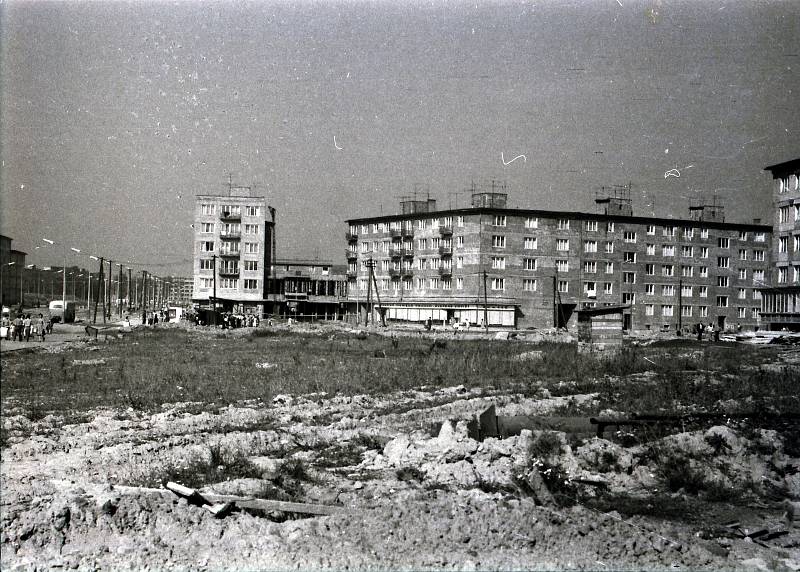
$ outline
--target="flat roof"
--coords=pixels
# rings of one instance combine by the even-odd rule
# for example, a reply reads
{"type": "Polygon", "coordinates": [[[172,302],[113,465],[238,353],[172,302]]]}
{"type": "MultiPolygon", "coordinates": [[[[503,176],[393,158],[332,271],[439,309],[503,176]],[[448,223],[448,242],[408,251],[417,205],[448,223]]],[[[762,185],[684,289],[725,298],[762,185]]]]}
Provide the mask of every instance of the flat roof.
{"type": "Polygon", "coordinates": [[[767,224],[747,223],[737,223],[670,218],[633,216],[599,213],[591,213],[575,211],[559,211],[535,209],[496,208],[490,207],[469,207],[465,208],[433,211],[421,213],[386,215],[348,219],[344,222],[348,224],[360,224],[368,222],[405,220],[410,219],[427,218],[434,216],[472,214],[498,214],[522,216],[533,215],[551,218],[564,218],[613,221],[622,223],[627,222],[638,224],[659,224],[667,226],[687,226],[772,232],[772,226],[767,224]]]}
{"type": "Polygon", "coordinates": [[[782,171],[795,169],[800,168],[800,158],[796,158],[784,162],[764,167],[764,170],[770,171],[774,173],[776,171],[782,171]]]}

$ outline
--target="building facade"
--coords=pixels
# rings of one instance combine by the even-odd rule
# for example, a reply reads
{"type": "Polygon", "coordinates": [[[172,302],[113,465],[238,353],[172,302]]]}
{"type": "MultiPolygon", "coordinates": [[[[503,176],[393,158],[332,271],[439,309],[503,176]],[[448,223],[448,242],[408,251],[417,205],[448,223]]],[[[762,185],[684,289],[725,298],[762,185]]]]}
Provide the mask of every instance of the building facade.
{"type": "Polygon", "coordinates": [[[773,179],[772,199],[774,212],[772,246],[771,287],[763,289],[762,317],[770,329],[778,330],[785,328],[800,332],[800,158],[790,161],[766,167],[773,179]]]}
{"type": "Polygon", "coordinates": [[[729,327],[755,328],[760,326],[761,293],[770,265],[771,226],[759,224],[733,224],[724,222],[717,205],[694,205],[689,219],[634,217],[627,202],[614,199],[597,200],[603,213],[510,209],[504,192],[474,192],[470,209],[436,210],[435,200],[401,202],[401,214],[347,220],[348,304],[353,312],[375,311],[374,294],[367,305],[367,294],[377,287],[384,316],[390,320],[454,320],[520,328],[575,327],[575,309],[627,305],[623,318],[624,327],[635,330],[687,330],[699,322],[729,327]]]}
{"type": "Polygon", "coordinates": [[[201,306],[213,306],[215,301],[220,310],[263,314],[265,295],[265,269],[269,267],[270,252],[267,247],[271,239],[272,223],[267,220],[267,206],[264,196],[252,196],[250,187],[230,187],[228,195],[198,195],[196,201],[194,219],[194,261],[192,302],[201,306]]]}
{"type": "Polygon", "coordinates": [[[267,313],[300,320],[341,319],[346,312],[347,286],[344,265],[334,266],[330,261],[308,260],[288,260],[277,259],[270,272],[270,277],[267,281],[267,313]]]}
{"type": "Polygon", "coordinates": [[[1,305],[10,307],[18,305],[22,302],[23,271],[25,267],[26,253],[12,249],[12,238],[6,236],[0,235],[0,281],[3,283],[0,285],[1,305]]]}

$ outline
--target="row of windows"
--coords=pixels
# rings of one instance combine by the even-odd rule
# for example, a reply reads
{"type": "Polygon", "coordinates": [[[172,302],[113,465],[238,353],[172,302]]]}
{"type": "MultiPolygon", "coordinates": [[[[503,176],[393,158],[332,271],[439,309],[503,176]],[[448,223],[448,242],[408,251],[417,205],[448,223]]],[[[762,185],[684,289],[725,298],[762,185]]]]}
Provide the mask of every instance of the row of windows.
{"type": "MultiPolygon", "coordinates": [[[[239,289],[239,279],[235,278],[221,278],[217,280],[217,288],[222,289],[239,289]]],[[[244,279],[242,285],[245,290],[257,290],[259,286],[259,280],[255,279],[244,279]]],[[[202,277],[199,280],[200,289],[209,289],[214,287],[214,279],[202,277]]]]}
{"type": "Polygon", "coordinates": [[[800,189],[800,183],[797,175],[792,174],[788,176],[782,177],[778,179],[778,189],[779,193],[783,193],[792,191],[796,191],[800,189]]]}
{"type": "MultiPolygon", "coordinates": [[[[200,270],[214,270],[214,261],[211,259],[200,259],[200,270]]],[[[244,262],[244,271],[258,271],[259,263],[258,261],[246,260],[244,262]]],[[[238,264],[230,264],[226,266],[220,265],[221,271],[223,268],[238,271],[238,264]]]]}
{"type": "MultiPolygon", "coordinates": [[[[777,241],[778,249],[779,253],[789,253],[789,236],[780,236],[777,241]]],[[[800,235],[792,236],[793,250],[796,254],[800,252],[800,235]]]]}
{"type": "MultiPolygon", "coordinates": [[[[241,231],[241,223],[225,223],[220,225],[220,230],[222,234],[239,234],[241,231]]],[[[216,223],[212,222],[201,222],[200,232],[204,233],[214,233],[216,229],[216,223]]],[[[260,231],[260,226],[256,224],[244,224],[244,234],[258,235],[260,231]]]]}
{"type": "MultiPolygon", "coordinates": [[[[704,318],[708,317],[708,306],[701,306],[681,305],[681,317],[694,317],[694,309],[697,309],[696,317],[704,318]]],[[[737,307],[737,317],[742,319],[746,318],[749,309],[752,318],[758,318],[760,312],[758,308],[737,307]]],[[[662,317],[670,317],[674,316],[675,306],[666,304],[660,306],[660,313],[662,317]]],[[[645,315],[650,316],[655,316],[655,304],[645,304],[645,315]]],[[[719,299],[724,297],[719,297],[717,301],[717,307],[728,307],[727,299],[719,299]]]]}
{"type": "MultiPolygon", "coordinates": [[[[787,283],[789,279],[789,275],[790,269],[786,267],[779,267],[777,274],[777,283],[787,283]]],[[[796,283],[800,282],[800,266],[795,266],[791,269],[792,275],[792,282],[796,283]]]]}
{"type": "MultiPolygon", "coordinates": [[[[213,203],[201,203],[201,215],[216,215],[217,212],[232,215],[241,215],[241,205],[225,205],[223,204],[219,205],[219,210],[217,210],[217,205],[213,203]]],[[[251,216],[255,217],[260,216],[261,211],[259,206],[245,206],[245,216],[251,216]]]]}
{"type": "MultiPolygon", "coordinates": [[[[234,254],[240,252],[240,246],[238,242],[223,242],[219,253],[226,254],[234,254]]],[[[216,245],[214,241],[200,241],[200,251],[206,253],[210,253],[215,251],[216,245]]],[[[244,253],[249,254],[257,254],[259,251],[259,243],[245,242],[244,245],[244,253]]]]}

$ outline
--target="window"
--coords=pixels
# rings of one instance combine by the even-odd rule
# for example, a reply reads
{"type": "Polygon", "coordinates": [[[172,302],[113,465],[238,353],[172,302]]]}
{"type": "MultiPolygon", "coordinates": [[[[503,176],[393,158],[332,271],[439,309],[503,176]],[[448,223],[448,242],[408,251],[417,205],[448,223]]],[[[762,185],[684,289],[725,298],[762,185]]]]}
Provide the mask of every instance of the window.
{"type": "Polygon", "coordinates": [[[685,239],[690,240],[693,238],[694,234],[694,228],[692,227],[684,227],[683,230],[683,235],[685,239]]]}
{"type": "Polygon", "coordinates": [[[608,274],[613,274],[614,270],[614,263],[612,262],[605,262],[605,273],[608,274]]]}
{"type": "Polygon", "coordinates": [[[495,269],[505,269],[505,264],[506,260],[505,257],[492,257],[491,261],[492,263],[492,268],[495,269]]]}
{"type": "Polygon", "coordinates": [[[530,229],[537,229],[539,225],[539,221],[538,217],[527,217],[524,224],[525,228],[530,229]]]}
{"type": "Polygon", "coordinates": [[[646,264],[645,267],[645,274],[648,275],[655,275],[655,265],[653,264],[646,264]]]}
{"type": "Polygon", "coordinates": [[[682,272],[682,276],[685,277],[693,277],[694,273],[694,267],[692,266],[682,266],[681,270],[682,272]]]}
{"type": "Polygon", "coordinates": [[[558,272],[568,272],[569,270],[569,265],[568,260],[558,259],[555,261],[557,273],[558,272]]]}
{"type": "Polygon", "coordinates": [[[673,305],[662,305],[662,316],[665,317],[672,317],[673,315],[673,309],[674,309],[673,305]]]}
{"type": "Polygon", "coordinates": [[[636,253],[634,252],[624,252],[623,255],[623,262],[628,263],[635,263],[636,261],[636,253]]]}
{"type": "Polygon", "coordinates": [[[223,278],[219,280],[220,288],[223,289],[238,289],[238,282],[239,282],[238,278],[223,278]]]}
{"type": "Polygon", "coordinates": [[[598,229],[598,225],[597,221],[586,221],[586,224],[585,229],[590,232],[599,230],[598,229]]]}
{"type": "Polygon", "coordinates": [[[684,257],[693,257],[694,253],[694,249],[693,246],[687,246],[683,245],[681,249],[681,256],[684,257]]]}
{"type": "Polygon", "coordinates": [[[245,253],[252,254],[257,254],[259,251],[259,245],[258,243],[246,242],[245,245],[245,253]]]}
{"type": "Polygon", "coordinates": [[[221,209],[220,209],[223,214],[234,216],[240,216],[241,212],[241,205],[221,205],[221,209]]]}
{"type": "Polygon", "coordinates": [[[610,254],[614,252],[614,243],[610,241],[605,242],[605,253],[610,254]]]}
{"type": "Polygon", "coordinates": [[[596,283],[592,281],[584,282],[584,295],[591,297],[596,297],[597,294],[596,283]]]}
{"type": "Polygon", "coordinates": [[[681,291],[682,298],[683,297],[692,297],[693,295],[693,287],[691,286],[682,286],[681,291]]]}
{"type": "Polygon", "coordinates": [[[654,314],[654,304],[646,304],[645,307],[645,314],[648,316],[653,316],[654,314]]]}
{"type": "Polygon", "coordinates": [[[258,269],[258,261],[249,260],[245,260],[247,261],[244,261],[244,270],[247,271],[257,271],[258,269]]]}
{"type": "Polygon", "coordinates": [[[739,268],[738,271],[738,278],[741,280],[746,280],[747,278],[747,269],[745,268],[739,268]]]}
{"type": "Polygon", "coordinates": [[[523,279],[523,290],[526,291],[533,292],[537,290],[537,280],[535,279],[525,278],[527,279],[523,279]]]}
{"type": "Polygon", "coordinates": [[[795,235],[793,238],[793,242],[794,244],[793,249],[795,253],[796,253],[800,252],[800,235],[795,235]]]}
{"type": "Polygon", "coordinates": [[[215,209],[216,205],[214,204],[201,204],[201,214],[204,215],[214,215],[215,213],[215,209]]]}
{"type": "Polygon", "coordinates": [[[739,241],[747,241],[748,235],[747,231],[739,231],[739,241]]]}
{"type": "Polygon", "coordinates": [[[588,240],[584,241],[584,251],[588,253],[593,253],[597,252],[597,241],[595,240],[588,240]]]}
{"type": "Polygon", "coordinates": [[[424,290],[425,288],[425,279],[421,277],[417,277],[415,280],[417,290],[424,290]]]}
{"type": "Polygon", "coordinates": [[[700,257],[703,258],[708,258],[709,254],[709,250],[708,247],[700,247],[700,257]]]}
{"type": "Polygon", "coordinates": [[[457,248],[460,248],[464,247],[465,241],[465,237],[463,236],[457,236],[456,240],[456,244],[457,248]]]}
{"type": "Polygon", "coordinates": [[[492,278],[491,289],[495,291],[500,291],[505,290],[505,278],[496,277],[492,278]]]}
{"type": "MultiPolygon", "coordinates": [[[[424,230],[425,226],[425,221],[424,219],[421,219],[417,220],[417,229],[420,230],[424,230]]],[[[423,289],[423,287],[419,288],[422,289],[423,289]]]]}
{"type": "Polygon", "coordinates": [[[446,278],[442,279],[442,289],[445,290],[451,290],[452,288],[452,280],[449,278],[446,278]]]}
{"type": "Polygon", "coordinates": [[[557,224],[557,228],[560,230],[568,230],[569,228],[569,220],[567,219],[559,219],[557,224]]]}
{"type": "Polygon", "coordinates": [[[662,274],[663,276],[667,276],[669,277],[674,276],[674,266],[672,265],[663,265],[662,268],[662,274]]]}
{"type": "Polygon", "coordinates": [[[756,232],[754,236],[754,241],[757,242],[765,242],[766,238],[766,233],[764,232],[756,232]]]}
{"type": "Polygon", "coordinates": [[[494,215],[493,220],[493,226],[500,226],[505,227],[506,225],[506,216],[504,215],[494,215]]]}
{"type": "Polygon", "coordinates": [[[556,250],[559,251],[568,251],[569,249],[569,240],[567,239],[557,239],[556,242],[556,250]]]}
{"type": "Polygon", "coordinates": [[[762,296],[760,291],[755,289],[752,292],[752,299],[755,300],[761,300],[762,296]]]}
{"type": "Polygon", "coordinates": [[[201,223],[201,232],[204,233],[214,233],[215,223],[211,222],[209,223],[203,222],[205,223],[201,223]]]}
{"type": "Polygon", "coordinates": [[[257,235],[259,232],[259,225],[255,224],[245,224],[244,227],[244,233],[247,234],[257,235]]]}
{"type": "Polygon", "coordinates": [[[523,260],[523,269],[526,270],[537,270],[537,259],[530,258],[526,258],[524,259],[523,260]]]}
{"type": "Polygon", "coordinates": [[[701,228],[700,231],[700,238],[703,239],[708,239],[709,231],[709,229],[707,228],[701,228]]]}
{"type": "Polygon", "coordinates": [[[200,267],[199,265],[200,270],[213,270],[214,266],[214,261],[211,259],[200,259],[200,267]]]}
{"type": "Polygon", "coordinates": [[[684,317],[692,317],[692,306],[682,306],[681,309],[681,315],[684,317]]]}
{"type": "Polygon", "coordinates": [[[744,288],[739,288],[737,292],[737,295],[738,299],[746,299],[746,289],[744,288]]]}
{"type": "Polygon", "coordinates": [[[746,318],[746,308],[744,307],[738,307],[737,310],[737,317],[740,318],[746,318]]]}
{"type": "Polygon", "coordinates": [[[762,262],[765,260],[764,251],[762,250],[754,250],[753,253],[753,260],[757,262],[762,262]]]}
{"type": "Polygon", "coordinates": [[[506,243],[505,238],[505,236],[501,235],[495,235],[493,236],[492,237],[492,247],[499,248],[505,248],[506,243]]]}
{"type": "Polygon", "coordinates": [[[212,278],[200,278],[200,287],[203,288],[212,288],[213,286],[214,279],[212,278]]]}
{"type": "Polygon", "coordinates": [[[645,284],[645,295],[654,295],[654,284],[645,284]]]}
{"type": "Polygon", "coordinates": [[[717,296],[716,299],[716,303],[717,307],[728,307],[728,297],[726,296],[717,296]]]}
{"type": "Polygon", "coordinates": [[[777,282],[780,283],[786,283],[787,281],[787,277],[788,273],[786,267],[779,267],[778,270],[778,275],[777,282]]]}
{"type": "Polygon", "coordinates": [[[779,219],[779,223],[785,223],[790,222],[790,206],[783,206],[778,209],[779,219]]]}
{"type": "Polygon", "coordinates": [[[634,284],[636,281],[636,276],[635,272],[623,272],[623,283],[626,284],[634,284]]]}
{"type": "Polygon", "coordinates": [[[699,276],[702,278],[707,278],[709,273],[708,272],[708,267],[706,266],[700,266],[699,269],[699,276]]]}
{"type": "Polygon", "coordinates": [[[244,279],[244,289],[254,290],[258,288],[258,280],[256,279],[244,279]]]}
{"type": "Polygon", "coordinates": [[[604,294],[609,295],[613,294],[613,283],[609,282],[605,282],[603,283],[604,287],[604,294]]]}
{"type": "Polygon", "coordinates": [[[464,257],[462,256],[460,256],[456,258],[456,267],[460,269],[463,268],[464,262],[464,257]]]}
{"type": "Polygon", "coordinates": [[[437,277],[433,277],[429,279],[429,289],[436,290],[434,289],[439,289],[439,278],[437,277]]]}
{"type": "Polygon", "coordinates": [[[674,245],[663,245],[662,248],[662,255],[665,257],[670,257],[674,256],[674,245]]]}
{"type": "Polygon", "coordinates": [[[629,243],[636,243],[636,233],[632,231],[625,231],[623,234],[623,238],[624,242],[629,243]]]}
{"type": "Polygon", "coordinates": [[[651,244],[650,243],[646,244],[646,254],[649,256],[654,256],[655,254],[655,244],[651,244]]]}
{"type": "Polygon", "coordinates": [[[760,310],[757,308],[752,308],[751,311],[751,317],[754,319],[758,319],[760,316],[760,310]]]}
{"type": "Polygon", "coordinates": [[[631,292],[623,292],[622,295],[622,303],[625,304],[631,304],[631,305],[635,304],[635,293],[631,292]]]}
{"type": "Polygon", "coordinates": [[[524,249],[530,250],[534,250],[538,249],[538,242],[536,237],[524,237],[523,245],[524,249]]]}
{"type": "Polygon", "coordinates": [[[778,252],[780,253],[784,253],[788,252],[788,237],[786,236],[781,236],[783,237],[779,237],[778,244],[778,252]]]}
{"type": "Polygon", "coordinates": [[[457,277],[456,280],[456,289],[458,290],[462,290],[464,285],[464,281],[463,277],[457,277]]]}
{"type": "Polygon", "coordinates": [[[606,229],[608,233],[613,233],[615,230],[615,223],[613,222],[607,222],[606,229]]]}
{"type": "Polygon", "coordinates": [[[585,261],[584,264],[584,273],[596,273],[597,262],[593,261],[585,261]]]}
{"type": "Polygon", "coordinates": [[[419,250],[423,250],[427,249],[427,239],[423,238],[419,238],[418,240],[417,238],[417,249],[419,250]]]}
{"type": "Polygon", "coordinates": [[[647,229],[646,231],[647,235],[655,235],[656,233],[656,226],[654,225],[647,225],[647,229]]]}
{"type": "Polygon", "coordinates": [[[729,287],[729,277],[727,276],[718,276],[717,279],[717,286],[720,287],[725,287],[725,288],[729,287]]]}
{"type": "Polygon", "coordinates": [[[676,227],[672,226],[665,226],[662,233],[664,237],[672,237],[675,235],[676,231],[676,227]]]}
{"type": "Polygon", "coordinates": [[[700,286],[699,289],[699,297],[704,298],[708,297],[708,287],[706,286],[700,286]]]}
{"type": "Polygon", "coordinates": [[[800,266],[793,266],[793,282],[798,283],[796,282],[800,282],[800,266]]]}
{"type": "Polygon", "coordinates": [[[259,216],[260,210],[261,209],[257,206],[246,206],[245,209],[245,215],[255,217],[259,216]]]}
{"type": "Polygon", "coordinates": [[[200,243],[201,247],[201,252],[213,252],[215,248],[215,244],[214,241],[203,241],[200,243]]]}
{"type": "Polygon", "coordinates": [[[717,260],[717,264],[718,268],[729,268],[729,257],[718,257],[717,260]]]}
{"type": "Polygon", "coordinates": [[[568,281],[563,280],[559,280],[557,288],[559,293],[564,293],[568,292],[568,281]]]}
{"type": "Polygon", "coordinates": [[[718,238],[718,246],[719,248],[728,249],[729,247],[729,238],[725,237],[722,237],[718,238]]]}
{"type": "Polygon", "coordinates": [[[739,259],[742,260],[747,260],[747,250],[745,249],[739,249],[739,259]]]}
{"type": "Polygon", "coordinates": [[[698,313],[699,317],[703,318],[708,317],[708,307],[706,306],[698,306],[698,313]]]}
{"type": "Polygon", "coordinates": [[[674,286],[672,285],[662,285],[661,291],[661,295],[669,297],[674,296],[674,286]]]}

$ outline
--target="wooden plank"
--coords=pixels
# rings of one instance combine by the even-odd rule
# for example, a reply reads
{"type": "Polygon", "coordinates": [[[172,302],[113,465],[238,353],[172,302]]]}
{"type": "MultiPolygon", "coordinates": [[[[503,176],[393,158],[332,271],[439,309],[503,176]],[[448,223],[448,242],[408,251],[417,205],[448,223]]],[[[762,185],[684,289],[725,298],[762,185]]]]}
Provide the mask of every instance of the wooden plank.
{"type": "Polygon", "coordinates": [[[235,503],[237,507],[269,511],[291,512],[304,514],[325,515],[353,515],[354,511],[345,507],[329,505],[321,505],[263,499],[248,498],[229,495],[205,494],[204,497],[209,501],[216,504],[221,503],[231,502],[235,503]]]}

